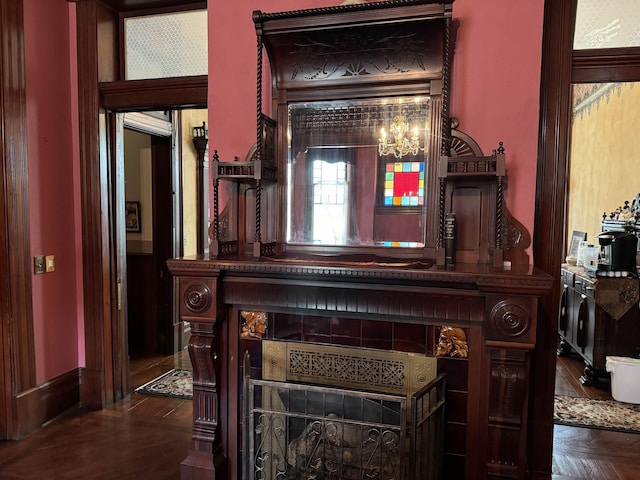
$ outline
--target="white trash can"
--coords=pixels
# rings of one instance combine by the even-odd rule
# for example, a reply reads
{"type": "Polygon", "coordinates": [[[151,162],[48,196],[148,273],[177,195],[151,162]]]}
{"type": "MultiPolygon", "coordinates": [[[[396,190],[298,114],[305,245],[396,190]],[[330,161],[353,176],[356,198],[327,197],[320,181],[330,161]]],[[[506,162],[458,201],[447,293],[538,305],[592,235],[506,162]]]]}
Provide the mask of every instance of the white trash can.
{"type": "Polygon", "coordinates": [[[617,401],[635,404],[640,404],[640,359],[626,357],[606,356],[606,371],[610,373],[611,377],[611,389],[612,397],[617,401]]]}

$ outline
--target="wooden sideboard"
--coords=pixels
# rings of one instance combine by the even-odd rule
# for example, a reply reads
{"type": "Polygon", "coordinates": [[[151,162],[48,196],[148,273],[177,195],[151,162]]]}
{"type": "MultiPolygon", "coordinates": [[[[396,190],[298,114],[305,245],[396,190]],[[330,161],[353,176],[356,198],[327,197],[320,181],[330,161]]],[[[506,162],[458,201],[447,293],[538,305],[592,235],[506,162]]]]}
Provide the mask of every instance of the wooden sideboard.
{"type": "Polygon", "coordinates": [[[240,313],[247,310],[266,312],[265,336],[296,335],[303,341],[318,341],[319,327],[328,317],[331,324],[346,319],[354,328],[350,338],[339,336],[350,345],[363,345],[367,327],[375,332],[377,324],[389,327],[391,347],[400,350],[415,337],[425,345],[425,354],[435,355],[435,342],[442,326],[460,327],[467,335],[468,358],[437,357],[438,372],[447,373],[447,395],[444,457],[445,478],[526,478],[527,453],[533,447],[527,435],[531,352],[536,344],[537,300],[551,288],[552,278],[528,266],[516,266],[508,270],[487,265],[459,264],[449,270],[421,263],[393,265],[332,260],[320,256],[299,261],[294,258],[229,260],[203,258],[168,260],[169,268],[178,281],[181,319],[190,323],[192,333],[189,349],[194,371],[193,442],[181,470],[182,480],[196,478],[237,479],[241,477],[243,412],[240,373],[247,343],[242,337],[243,319],[240,313]],[[287,333],[278,333],[278,318],[287,318],[287,333]],[[303,318],[307,327],[301,328],[291,322],[303,318]]]}
{"type": "Polygon", "coordinates": [[[559,355],[565,355],[573,351],[580,355],[585,361],[585,371],[580,380],[583,384],[606,385],[608,378],[606,371],[606,356],[622,356],[629,357],[637,354],[640,343],[640,313],[638,291],[639,280],[632,278],[594,278],[587,275],[582,267],[563,265],[561,269],[561,301],[558,326],[560,338],[559,355]]]}

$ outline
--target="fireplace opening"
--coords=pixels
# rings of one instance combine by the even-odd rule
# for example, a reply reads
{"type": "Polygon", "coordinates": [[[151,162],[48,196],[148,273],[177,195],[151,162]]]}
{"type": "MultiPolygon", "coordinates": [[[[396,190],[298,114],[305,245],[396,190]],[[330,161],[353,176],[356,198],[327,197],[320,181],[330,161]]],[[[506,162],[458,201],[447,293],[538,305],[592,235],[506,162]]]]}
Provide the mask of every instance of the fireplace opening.
{"type": "Polygon", "coordinates": [[[277,379],[244,377],[244,403],[245,413],[243,478],[247,480],[417,480],[441,478],[444,440],[444,417],[445,375],[426,374],[433,359],[404,353],[291,342],[268,342],[263,347],[263,377],[282,377],[277,379]],[[283,370],[277,367],[281,363],[273,353],[273,348],[287,352],[283,370]],[[302,370],[306,373],[304,381],[290,379],[302,370]],[[376,386],[376,379],[382,378],[385,385],[376,386]],[[359,381],[350,382],[349,377],[357,377],[359,381]],[[305,365],[301,364],[301,358],[306,358],[305,365]],[[337,382],[345,386],[331,386],[337,382]]]}

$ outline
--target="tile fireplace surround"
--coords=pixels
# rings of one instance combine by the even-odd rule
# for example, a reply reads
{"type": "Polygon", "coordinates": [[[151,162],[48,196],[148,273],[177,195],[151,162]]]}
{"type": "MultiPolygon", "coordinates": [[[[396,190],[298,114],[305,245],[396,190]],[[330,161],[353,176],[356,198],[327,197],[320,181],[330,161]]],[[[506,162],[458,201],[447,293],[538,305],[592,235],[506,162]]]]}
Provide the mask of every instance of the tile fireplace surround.
{"type": "Polygon", "coordinates": [[[241,373],[245,354],[250,354],[252,376],[260,376],[261,335],[241,335],[248,329],[241,311],[264,312],[264,339],[328,344],[408,352],[436,358],[437,373],[446,373],[446,400],[444,462],[445,478],[525,478],[526,472],[530,353],[535,346],[538,298],[548,292],[553,279],[529,266],[516,266],[505,270],[485,265],[457,264],[454,269],[428,268],[329,265],[309,259],[303,263],[254,259],[230,261],[204,258],[169,260],[169,267],[179,284],[180,319],[190,323],[192,336],[188,345],[194,373],[194,408],[192,444],[181,468],[181,479],[215,478],[236,480],[241,477],[243,416],[241,373]],[[436,356],[436,346],[442,326],[461,327],[467,336],[468,358],[436,356]]]}

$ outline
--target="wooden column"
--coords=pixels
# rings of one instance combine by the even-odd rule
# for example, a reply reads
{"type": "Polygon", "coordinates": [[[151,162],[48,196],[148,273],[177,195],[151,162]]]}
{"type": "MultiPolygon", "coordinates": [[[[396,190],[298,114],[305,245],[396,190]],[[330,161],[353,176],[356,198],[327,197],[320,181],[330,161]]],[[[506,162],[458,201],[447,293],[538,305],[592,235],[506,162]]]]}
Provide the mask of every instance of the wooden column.
{"type": "Polygon", "coordinates": [[[488,294],[485,305],[487,316],[484,326],[484,334],[487,351],[488,374],[487,385],[488,394],[486,460],[486,473],[488,479],[508,478],[521,479],[526,478],[527,458],[527,441],[528,399],[530,384],[529,356],[535,345],[536,333],[537,298],[532,296],[523,297],[517,296],[488,294]]]}
{"type": "Polygon", "coordinates": [[[180,317],[182,321],[190,322],[192,335],[188,347],[189,354],[193,369],[193,426],[191,446],[187,456],[181,464],[181,479],[226,479],[226,459],[223,454],[218,424],[220,416],[218,375],[220,370],[217,366],[220,324],[224,315],[224,309],[217,308],[218,290],[218,278],[215,272],[209,277],[179,277],[180,317]]]}
{"type": "Polygon", "coordinates": [[[4,179],[0,187],[0,221],[3,231],[0,241],[0,267],[3,273],[0,282],[0,333],[2,337],[0,348],[2,371],[0,375],[0,412],[0,438],[20,438],[40,427],[42,421],[38,406],[39,399],[36,384],[33,330],[32,287],[32,263],[30,249],[29,198],[26,119],[24,31],[23,0],[0,3],[0,130],[0,162],[4,179]]]}
{"type": "Polygon", "coordinates": [[[208,252],[208,220],[209,216],[207,207],[209,202],[209,198],[208,181],[209,177],[207,153],[208,139],[206,125],[204,121],[201,127],[194,127],[193,131],[194,136],[192,140],[197,153],[196,174],[197,204],[196,218],[197,230],[197,254],[201,255],[208,252]]]}

